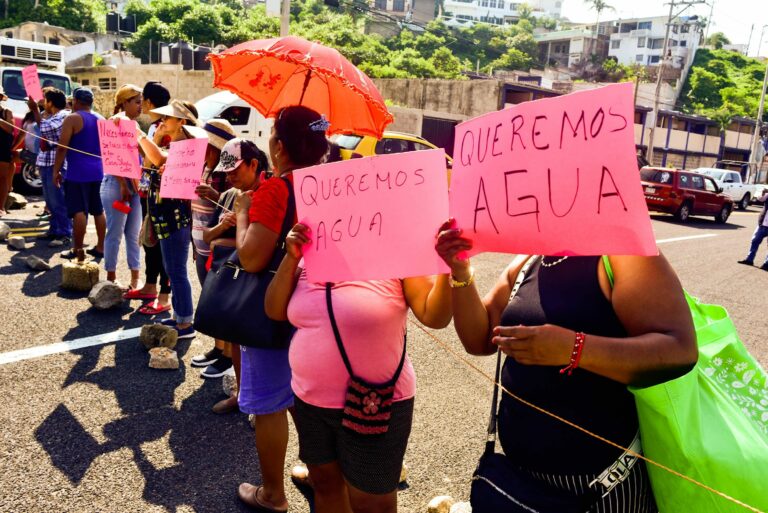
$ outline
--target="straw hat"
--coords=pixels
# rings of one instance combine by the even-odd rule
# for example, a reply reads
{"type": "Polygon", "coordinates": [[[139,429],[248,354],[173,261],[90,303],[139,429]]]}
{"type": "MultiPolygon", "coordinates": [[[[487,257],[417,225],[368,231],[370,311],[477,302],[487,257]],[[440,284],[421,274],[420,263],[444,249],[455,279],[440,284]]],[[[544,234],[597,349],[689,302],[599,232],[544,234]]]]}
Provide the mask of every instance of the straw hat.
{"type": "Polygon", "coordinates": [[[167,116],[187,120],[191,122],[192,124],[197,125],[197,117],[187,108],[184,105],[181,101],[174,99],[166,106],[154,109],[150,111],[161,116],[167,116]]]}
{"type": "Polygon", "coordinates": [[[214,118],[206,122],[201,128],[206,132],[210,144],[220,150],[223,150],[225,144],[236,137],[235,131],[231,124],[227,120],[219,118],[214,118]]]}
{"type": "Polygon", "coordinates": [[[142,89],[137,86],[133,84],[125,84],[119,88],[115,96],[115,104],[120,105],[133,98],[142,94],[142,89]]]}

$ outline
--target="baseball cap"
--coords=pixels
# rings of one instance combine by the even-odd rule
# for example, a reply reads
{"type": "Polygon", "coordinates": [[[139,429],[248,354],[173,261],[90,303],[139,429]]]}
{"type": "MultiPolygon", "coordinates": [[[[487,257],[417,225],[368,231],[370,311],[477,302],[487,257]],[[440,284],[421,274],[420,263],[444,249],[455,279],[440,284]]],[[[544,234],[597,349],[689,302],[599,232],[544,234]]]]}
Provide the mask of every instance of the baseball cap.
{"type": "Polygon", "coordinates": [[[85,104],[89,105],[93,103],[94,99],[94,95],[91,89],[87,87],[80,87],[75,89],[73,93],[73,98],[85,104]]]}
{"type": "Polygon", "coordinates": [[[245,139],[239,138],[235,138],[226,142],[222,149],[219,163],[214,170],[216,172],[223,172],[228,173],[233,171],[246,159],[251,160],[258,157],[257,149],[254,143],[245,139]]]}

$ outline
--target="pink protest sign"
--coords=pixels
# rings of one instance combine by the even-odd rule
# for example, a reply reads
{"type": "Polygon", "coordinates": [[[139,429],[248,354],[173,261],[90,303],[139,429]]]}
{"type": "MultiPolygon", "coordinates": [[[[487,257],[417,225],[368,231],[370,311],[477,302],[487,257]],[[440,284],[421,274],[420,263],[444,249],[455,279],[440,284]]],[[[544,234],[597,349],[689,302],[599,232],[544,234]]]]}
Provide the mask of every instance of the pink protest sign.
{"type": "Polygon", "coordinates": [[[594,255],[611,254],[654,255],[658,254],[639,177],[634,140],[633,86],[630,82],[548,99],[525,103],[464,122],[456,127],[453,168],[450,191],[450,210],[458,225],[475,243],[472,253],[491,251],[525,254],[558,255],[594,255]]]}
{"type": "Polygon", "coordinates": [[[40,83],[36,65],[31,65],[22,69],[22,79],[28,96],[37,102],[43,99],[43,95],[40,83]]]}
{"type": "Polygon", "coordinates": [[[308,279],[315,282],[401,278],[449,272],[434,248],[436,231],[448,215],[445,153],[440,149],[344,161],[294,171],[294,185],[298,218],[311,229],[311,243],[303,249],[308,279]]]}
{"type": "Polygon", "coordinates": [[[168,157],[162,177],[160,194],[162,198],[177,199],[198,199],[195,189],[200,183],[208,140],[201,138],[196,138],[175,142],[171,144],[168,157]]]}
{"type": "Polygon", "coordinates": [[[117,125],[114,120],[97,120],[99,139],[104,170],[106,174],[133,179],[140,179],[141,172],[136,136],[136,124],[134,120],[120,119],[117,125]]]}

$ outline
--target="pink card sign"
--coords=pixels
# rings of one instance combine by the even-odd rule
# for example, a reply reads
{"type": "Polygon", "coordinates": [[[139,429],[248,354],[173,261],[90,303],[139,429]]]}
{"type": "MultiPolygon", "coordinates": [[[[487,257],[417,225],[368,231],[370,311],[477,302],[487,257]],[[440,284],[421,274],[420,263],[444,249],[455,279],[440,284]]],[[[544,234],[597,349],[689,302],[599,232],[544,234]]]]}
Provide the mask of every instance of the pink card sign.
{"type": "Polygon", "coordinates": [[[99,139],[104,171],[107,174],[132,179],[139,179],[141,175],[137,145],[135,121],[120,119],[117,124],[112,120],[97,120],[99,139]]]}
{"type": "Polygon", "coordinates": [[[38,102],[43,99],[43,95],[36,65],[31,65],[22,69],[22,77],[27,95],[35,101],[38,102]]]}
{"type": "Polygon", "coordinates": [[[464,122],[456,127],[453,168],[450,191],[450,210],[458,225],[474,242],[473,254],[490,251],[525,254],[558,255],[654,255],[658,254],[640,181],[634,141],[634,124],[633,87],[630,82],[554,98],[525,103],[464,122]]]}
{"type": "Polygon", "coordinates": [[[298,218],[310,228],[311,243],[304,248],[304,260],[309,280],[315,282],[401,278],[449,272],[434,248],[436,231],[448,216],[448,203],[445,154],[442,149],[348,160],[294,171],[294,185],[298,218]]]}
{"type": "Polygon", "coordinates": [[[200,199],[195,192],[196,187],[200,184],[208,140],[201,138],[196,138],[175,142],[171,144],[168,156],[162,176],[160,193],[161,197],[171,199],[200,199]]]}

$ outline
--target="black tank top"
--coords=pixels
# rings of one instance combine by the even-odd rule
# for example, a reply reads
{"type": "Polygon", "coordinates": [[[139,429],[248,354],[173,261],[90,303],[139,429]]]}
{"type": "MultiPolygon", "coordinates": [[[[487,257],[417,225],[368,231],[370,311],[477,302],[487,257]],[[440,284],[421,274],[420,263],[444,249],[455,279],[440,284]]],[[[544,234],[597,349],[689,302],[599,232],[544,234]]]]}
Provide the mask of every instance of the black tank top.
{"type": "MultiPolygon", "coordinates": [[[[579,368],[570,376],[558,373],[561,367],[523,365],[507,357],[502,370],[502,384],[510,391],[529,401],[612,441],[628,446],[637,432],[638,423],[633,396],[624,385],[579,368]]],[[[539,260],[530,269],[516,296],[506,307],[501,317],[501,326],[552,324],[589,334],[613,337],[625,337],[626,332],[600,288],[597,276],[599,257],[571,257],[553,267],[542,267],[539,260]]],[[[499,412],[499,438],[505,453],[515,464],[533,471],[557,474],[591,474],[601,472],[620,455],[620,451],[503,394],[499,412]]],[[[551,262],[555,260],[546,256],[545,261],[551,262]]]]}
{"type": "MultiPolygon", "coordinates": [[[[11,147],[14,140],[14,136],[13,132],[9,133],[4,130],[0,130],[0,161],[5,162],[11,162],[11,147]]],[[[7,109],[0,106],[0,115],[3,121],[7,121],[7,112],[11,112],[7,109]]],[[[13,119],[12,115],[10,119],[13,119]]]]}

